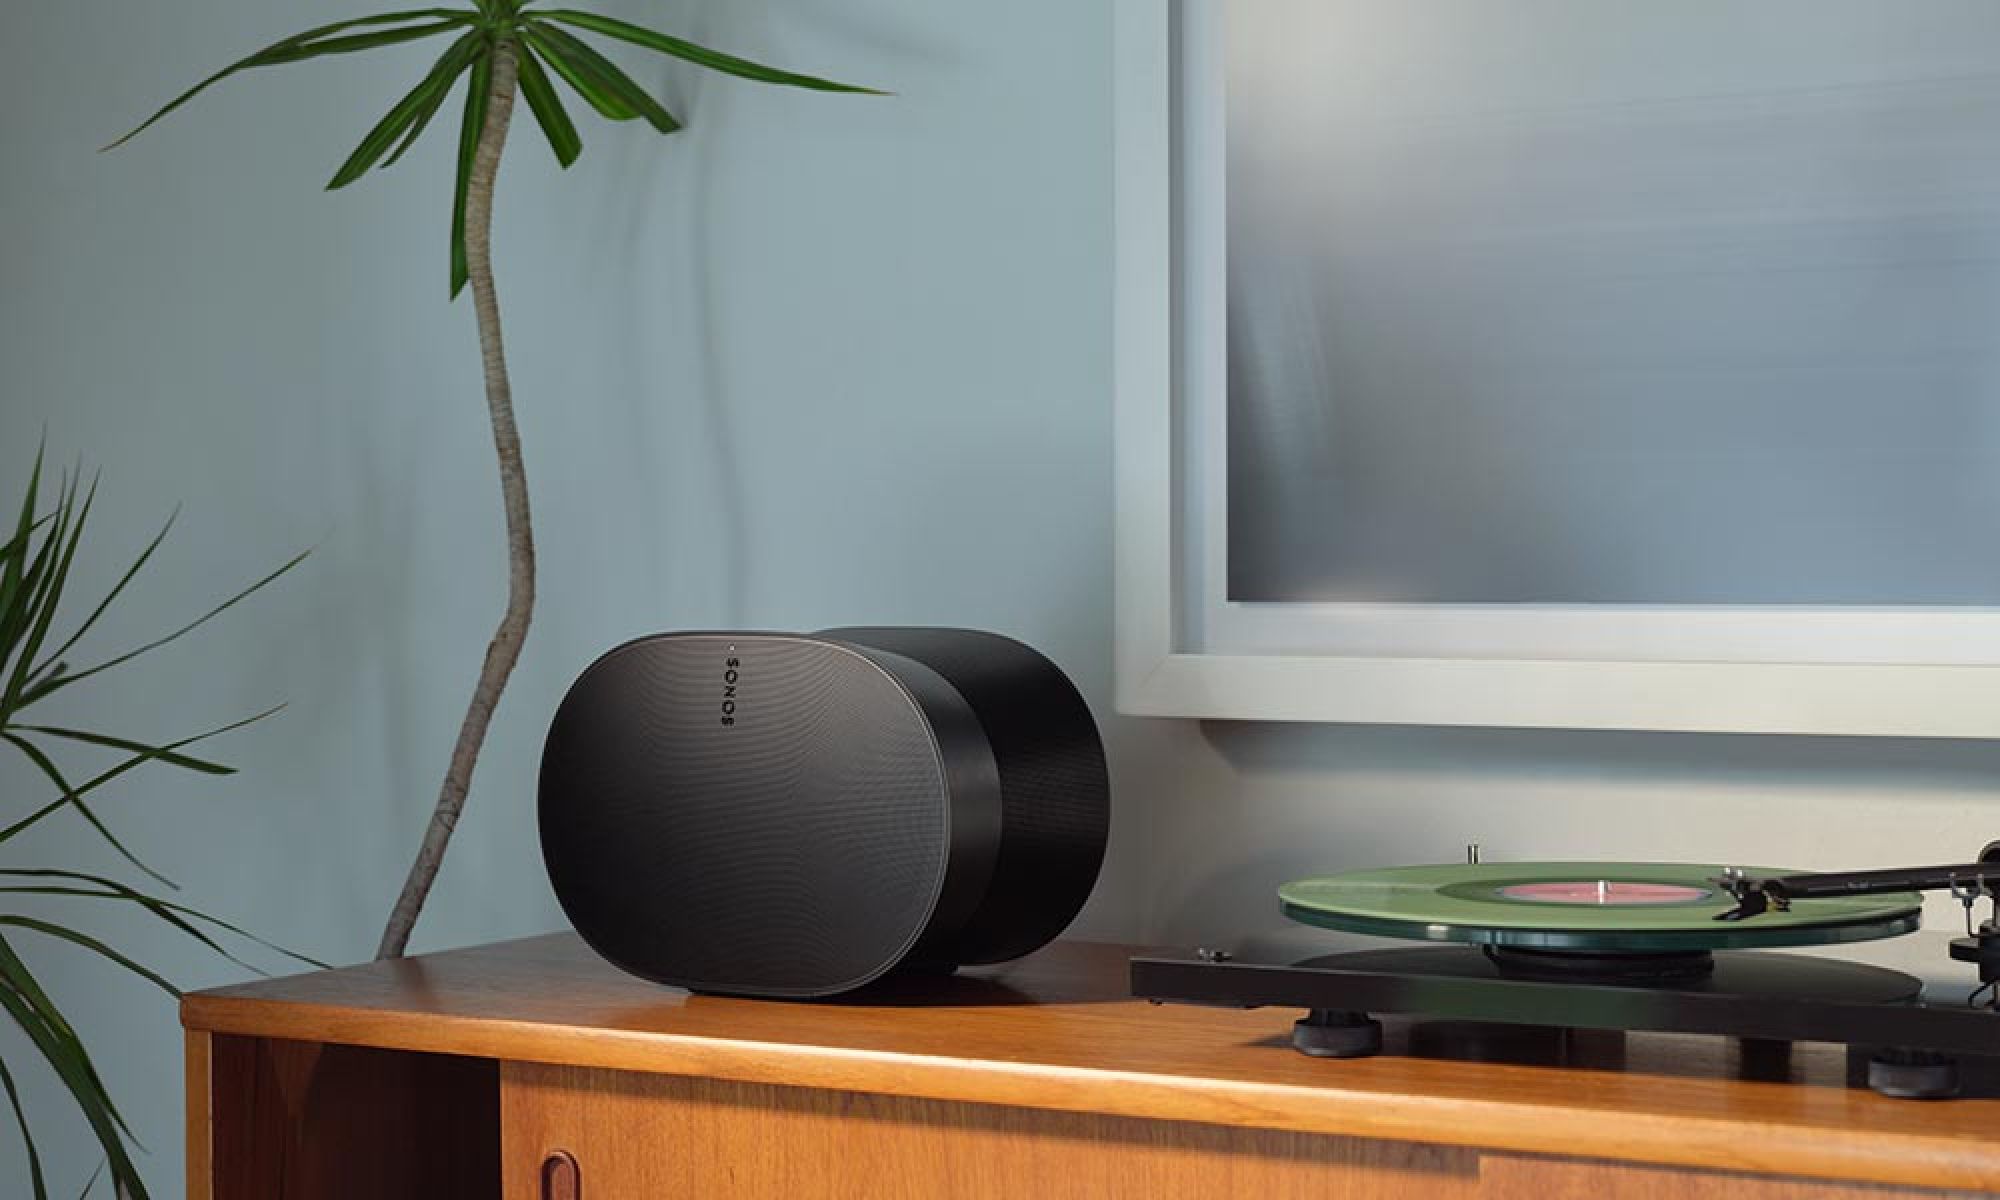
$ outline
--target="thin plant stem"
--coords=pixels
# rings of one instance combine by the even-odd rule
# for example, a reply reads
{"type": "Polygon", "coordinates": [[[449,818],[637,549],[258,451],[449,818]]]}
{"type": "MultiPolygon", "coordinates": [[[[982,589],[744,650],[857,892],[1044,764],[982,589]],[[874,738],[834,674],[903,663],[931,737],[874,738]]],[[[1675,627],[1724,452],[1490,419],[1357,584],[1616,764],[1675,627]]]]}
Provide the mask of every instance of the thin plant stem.
{"type": "Polygon", "coordinates": [[[492,207],[496,180],[513,109],[519,69],[516,43],[505,39],[495,47],[488,105],[467,190],[465,243],[469,283],[473,293],[483,364],[486,395],[499,466],[510,563],[508,603],[488,649],[423,841],[387,923],[375,958],[402,958],[465,805],[475,767],[495,709],[521,653],[531,621],[535,589],[535,551],[531,525],[528,487],[514,414],[491,258],[492,207]]]}

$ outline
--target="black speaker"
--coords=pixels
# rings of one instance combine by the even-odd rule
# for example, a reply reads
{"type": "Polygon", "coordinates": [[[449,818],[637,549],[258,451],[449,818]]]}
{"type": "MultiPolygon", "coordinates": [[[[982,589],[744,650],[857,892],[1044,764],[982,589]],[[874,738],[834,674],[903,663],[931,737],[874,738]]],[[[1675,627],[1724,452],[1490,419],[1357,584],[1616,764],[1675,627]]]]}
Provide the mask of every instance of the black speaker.
{"type": "Polygon", "coordinates": [[[1108,783],[1102,747],[1088,707],[1058,667],[1023,643],[985,632],[925,628],[845,628],[813,634],[679,633],[646,638],[612,649],[584,672],[556,711],[541,764],[538,813],[544,858],[556,896],[580,935],[607,960],[639,976],[701,992],[795,998],[842,994],[898,969],[939,971],[1019,957],[1050,941],[1073,919],[1095,883],[1108,831],[1108,783]]]}

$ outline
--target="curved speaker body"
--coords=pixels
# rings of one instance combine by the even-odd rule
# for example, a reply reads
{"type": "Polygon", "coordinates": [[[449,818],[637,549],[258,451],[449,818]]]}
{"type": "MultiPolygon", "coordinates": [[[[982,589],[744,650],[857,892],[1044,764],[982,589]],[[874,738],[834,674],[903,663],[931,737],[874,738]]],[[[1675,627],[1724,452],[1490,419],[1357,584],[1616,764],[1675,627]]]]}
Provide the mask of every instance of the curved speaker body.
{"type": "Polygon", "coordinates": [[[854,989],[897,969],[941,970],[1021,956],[1054,938],[1073,918],[1096,881],[1108,825],[1108,786],[1102,748],[1086,705],[1057,667],[1025,645],[993,634],[947,629],[852,628],[816,634],[698,633],[660,635],[619,646],[592,665],[570,690],[553,720],[542,763],[539,803],[543,855],[558,899],[581,936],[612,963],[646,978],[703,992],[784,997],[828,996],[854,989]]]}

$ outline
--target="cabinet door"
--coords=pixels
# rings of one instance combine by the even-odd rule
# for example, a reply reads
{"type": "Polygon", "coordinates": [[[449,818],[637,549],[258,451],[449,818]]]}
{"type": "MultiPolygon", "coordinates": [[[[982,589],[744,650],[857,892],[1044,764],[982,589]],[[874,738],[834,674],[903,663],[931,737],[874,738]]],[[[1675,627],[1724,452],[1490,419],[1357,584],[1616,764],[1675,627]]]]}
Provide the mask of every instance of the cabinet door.
{"type": "Polygon", "coordinates": [[[807,1089],[510,1063],[502,1071],[504,1197],[508,1200],[639,1200],[880,1197],[886,1200],[1003,1197],[1013,1200],[1058,1200],[1065,1197],[1255,1196],[1260,1200],[1371,1200],[1394,1197],[1452,1200],[1477,1194],[1478,1164],[1475,1152],[1406,1144],[807,1089]]]}

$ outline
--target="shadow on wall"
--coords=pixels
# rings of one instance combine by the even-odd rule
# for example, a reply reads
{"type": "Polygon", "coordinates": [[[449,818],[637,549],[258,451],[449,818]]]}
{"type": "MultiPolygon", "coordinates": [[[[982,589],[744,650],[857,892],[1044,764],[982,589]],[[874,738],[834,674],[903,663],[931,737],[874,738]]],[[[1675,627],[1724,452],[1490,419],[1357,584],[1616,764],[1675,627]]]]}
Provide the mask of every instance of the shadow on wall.
{"type": "MultiPolygon", "coordinates": [[[[395,781],[430,781],[436,748],[421,738],[421,694],[399,684],[399,664],[423,661],[427,649],[419,622],[383,619],[383,613],[423,612],[419,545],[423,537],[398,484],[424,476],[423,440],[416,437],[381,438],[382,412],[375,408],[335,406],[318,418],[349,485],[344,491],[348,505],[332,519],[306,628],[329,651],[313,655],[314,672],[302,715],[332,722],[366,723],[374,728],[371,735],[306,739],[307,752],[323,758],[306,777],[345,782],[343,805],[368,810],[351,814],[348,852],[365,861],[398,861],[415,835],[421,785],[414,796],[395,781]],[[371,762],[350,757],[355,747],[378,747],[380,757],[371,762]]],[[[372,913],[386,903],[372,872],[335,868],[325,882],[341,892],[336,912],[372,913]]]]}
{"type": "MultiPolygon", "coordinates": [[[[633,389],[624,398],[630,448],[637,452],[630,474],[650,490],[650,512],[670,510],[669,485],[647,454],[668,442],[669,425],[697,424],[709,475],[701,487],[720,532],[715,558],[703,572],[717,590],[713,610],[734,624],[746,621],[753,594],[748,490],[742,434],[726,352],[713,315],[722,309],[730,265],[703,231],[716,229],[727,214],[725,155],[736,97],[747,84],[708,72],[652,59],[642,80],[687,124],[663,154],[658,146],[622,147],[591,229],[599,231],[587,251],[615,293],[633,294],[658,284],[645,276],[654,263],[632,248],[647,246],[663,226],[670,231],[670,258],[689,264],[681,289],[683,325],[671,341],[643,325],[637,306],[618,305],[623,377],[661,381],[656,389],[633,389]],[[675,344],[694,348],[687,360],[672,355],[675,344]]],[[[856,13],[852,4],[785,5],[784,22],[802,28],[801,36],[787,37],[767,0],[733,0],[728,6],[673,0],[644,7],[645,21],[719,49],[753,54],[785,66],[803,68],[791,46],[860,45],[877,57],[936,62],[946,52],[907,35],[899,21],[856,13]]]]}

